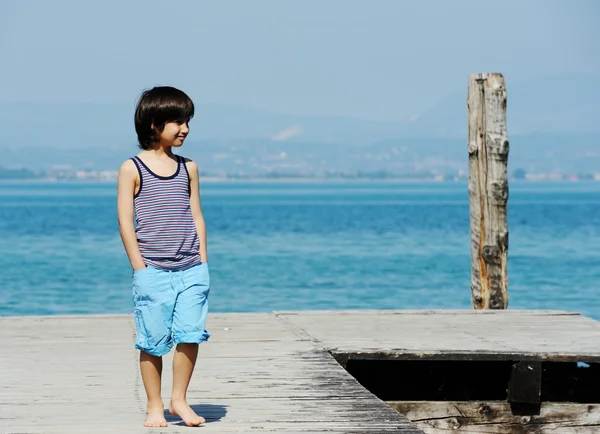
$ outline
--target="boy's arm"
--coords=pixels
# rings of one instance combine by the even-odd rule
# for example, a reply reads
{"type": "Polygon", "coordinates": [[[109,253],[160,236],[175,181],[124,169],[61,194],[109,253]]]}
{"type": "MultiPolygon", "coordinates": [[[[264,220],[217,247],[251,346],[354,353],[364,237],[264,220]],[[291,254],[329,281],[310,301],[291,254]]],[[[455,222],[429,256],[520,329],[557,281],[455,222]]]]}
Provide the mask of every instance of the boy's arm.
{"type": "Polygon", "coordinates": [[[144,262],[138,246],[134,225],[134,203],[133,199],[134,195],[137,175],[137,170],[134,163],[129,159],[121,165],[118,176],[117,210],[119,226],[119,230],[123,244],[130,261],[131,265],[134,270],[145,268],[144,262]]]}
{"type": "Polygon", "coordinates": [[[199,178],[198,167],[196,163],[190,160],[186,160],[186,165],[190,178],[190,203],[192,215],[193,216],[197,232],[200,239],[200,254],[202,262],[208,262],[207,243],[207,234],[205,222],[201,208],[199,185],[199,178]]]}

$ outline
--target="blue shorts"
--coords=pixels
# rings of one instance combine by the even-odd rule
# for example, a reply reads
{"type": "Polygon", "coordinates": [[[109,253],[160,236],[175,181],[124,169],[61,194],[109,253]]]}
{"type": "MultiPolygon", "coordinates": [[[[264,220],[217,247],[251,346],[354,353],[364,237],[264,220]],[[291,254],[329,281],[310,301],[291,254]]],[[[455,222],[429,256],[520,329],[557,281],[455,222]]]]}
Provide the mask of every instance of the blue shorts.
{"type": "Polygon", "coordinates": [[[210,279],[207,262],[187,269],[179,271],[163,270],[151,267],[133,271],[133,294],[134,316],[137,332],[136,348],[154,356],[161,356],[169,352],[175,343],[200,343],[207,340],[211,336],[205,329],[208,307],[208,297],[210,289],[210,279]]]}

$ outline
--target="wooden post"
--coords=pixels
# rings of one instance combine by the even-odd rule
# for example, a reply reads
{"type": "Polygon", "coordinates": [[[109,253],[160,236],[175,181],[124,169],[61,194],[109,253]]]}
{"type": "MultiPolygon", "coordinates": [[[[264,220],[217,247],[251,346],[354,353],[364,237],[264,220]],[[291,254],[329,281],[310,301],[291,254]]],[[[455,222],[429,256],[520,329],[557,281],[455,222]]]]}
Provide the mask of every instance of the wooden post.
{"type": "Polygon", "coordinates": [[[467,101],[468,115],[469,192],[471,251],[471,294],[472,304],[475,309],[506,309],[508,305],[507,251],[508,247],[507,211],[506,207],[508,198],[507,166],[509,147],[506,129],[506,90],[504,77],[497,73],[479,73],[470,75],[467,101]]]}

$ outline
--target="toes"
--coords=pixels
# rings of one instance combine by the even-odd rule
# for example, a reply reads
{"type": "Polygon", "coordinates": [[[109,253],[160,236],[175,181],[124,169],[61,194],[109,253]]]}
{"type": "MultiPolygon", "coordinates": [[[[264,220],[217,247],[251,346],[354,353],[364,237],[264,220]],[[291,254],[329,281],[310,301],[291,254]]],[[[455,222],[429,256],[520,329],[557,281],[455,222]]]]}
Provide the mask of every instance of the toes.
{"type": "Polygon", "coordinates": [[[144,427],[167,427],[168,425],[166,421],[167,420],[154,419],[156,420],[146,420],[145,424],[144,422],[144,427]]]}

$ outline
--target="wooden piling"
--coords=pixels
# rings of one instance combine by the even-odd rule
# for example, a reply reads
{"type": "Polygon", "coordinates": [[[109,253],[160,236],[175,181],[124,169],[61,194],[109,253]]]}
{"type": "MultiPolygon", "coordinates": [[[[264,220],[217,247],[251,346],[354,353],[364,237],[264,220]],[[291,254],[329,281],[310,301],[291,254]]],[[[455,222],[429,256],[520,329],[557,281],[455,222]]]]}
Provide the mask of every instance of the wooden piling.
{"type": "Polygon", "coordinates": [[[507,251],[508,247],[507,207],[508,193],[507,166],[509,147],[506,126],[506,90],[504,78],[500,73],[479,73],[470,75],[467,101],[468,117],[469,195],[471,247],[471,292],[472,304],[475,309],[506,309],[508,305],[507,251]]]}

